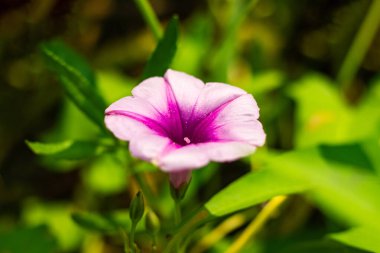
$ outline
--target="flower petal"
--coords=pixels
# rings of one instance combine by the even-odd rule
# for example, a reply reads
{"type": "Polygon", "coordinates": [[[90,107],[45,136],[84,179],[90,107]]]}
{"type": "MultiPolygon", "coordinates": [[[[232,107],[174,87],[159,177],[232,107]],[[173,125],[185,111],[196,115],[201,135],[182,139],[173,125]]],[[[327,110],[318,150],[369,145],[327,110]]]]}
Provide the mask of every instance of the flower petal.
{"type": "Polygon", "coordinates": [[[256,149],[256,147],[245,142],[229,141],[220,141],[218,142],[211,142],[187,145],[188,146],[179,147],[163,154],[158,159],[158,164],[165,172],[175,172],[198,169],[207,165],[210,161],[221,162],[227,162],[236,160],[253,153],[256,149]]]}
{"type": "Polygon", "coordinates": [[[139,98],[143,99],[149,103],[159,112],[163,114],[168,113],[167,90],[168,85],[165,80],[161,77],[153,77],[145,80],[135,87],[132,91],[132,95],[139,98]]]}
{"type": "Polygon", "coordinates": [[[194,131],[197,137],[204,142],[217,141],[241,141],[256,146],[262,146],[265,141],[265,134],[262,125],[257,119],[259,116],[257,105],[251,94],[244,94],[232,100],[228,103],[226,103],[216,109],[198,124],[194,131]]]}
{"type": "Polygon", "coordinates": [[[222,83],[218,83],[214,82],[215,83],[206,83],[199,96],[196,104],[194,108],[194,118],[203,118],[224,104],[225,104],[242,95],[247,94],[245,91],[237,87],[222,83]]]}
{"type": "Polygon", "coordinates": [[[191,144],[186,146],[180,147],[164,154],[158,158],[158,166],[164,171],[168,172],[172,172],[197,169],[204,166],[208,164],[209,160],[208,156],[200,150],[198,146],[194,144],[191,144]]]}
{"type": "Polygon", "coordinates": [[[181,114],[181,117],[184,122],[188,120],[192,112],[194,106],[204,86],[204,83],[200,80],[194,77],[187,74],[169,69],[165,74],[164,77],[170,86],[176,101],[181,114]]]}
{"type": "Polygon", "coordinates": [[[256,146],[262,146],[265,142],[266,135],[265,134],[261,123],[257,120],[258,116],[258,108],[255,101],[251,95],[247,94],[241,96],[230,103],[219,112],[212,124],[212,129],[214,137],[219,140],[228,140],[243,141],[256,146]]]}
{"type": "Polygon", "coordinates": [[[106,116],[105,119],[105,123],[108,129],[112,131],[115,136],[123,140],[131,140],[133,136],[135,136],[145,132],[153,130],[158,133],[162,134],[166,133],[157,120],[160,116],[158,112],[148,103],[142,99],[133,97],[125,97],[115,102],[108,107],[105,112],[106,116]]]}
{"type": "Polygon", "coordinates": [[[236,160],[246,156],[253,153],[256,149],[256,147],[252,145],[248,144],[244,142],[228,141],[224,142],[220,141],[221,142],[214,142],[202,143],[198,144],[198,147],[201,152],[205,152],[211,161],[220,162],[228,162],[236,160]]]}
{"type": "Polygon", "coordinates": [[[173,144],[173,143],[169,138],[158,135],[153,132],[149,132],[151,133],[147,133],[134,137],[131,141],[129,147],[130,151],[133,156],[141,159],[146,161],[155,162],[159,156],[173,144]]]}

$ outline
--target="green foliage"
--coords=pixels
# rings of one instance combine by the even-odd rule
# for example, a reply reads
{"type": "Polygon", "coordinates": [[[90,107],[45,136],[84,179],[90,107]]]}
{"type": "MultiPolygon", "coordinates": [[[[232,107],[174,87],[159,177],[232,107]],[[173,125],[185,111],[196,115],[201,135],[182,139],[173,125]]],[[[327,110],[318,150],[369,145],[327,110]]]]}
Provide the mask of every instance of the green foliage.
{"type": "Polygon", "coordinates": [[[297,102],[296,117],[296,137],[295,139],[297,147],[311,147],[322,143],[335,144],[344,142],[352,136],[349,127],[353,122],[350,114],[350,110],[344,102],[330,80],[320,75],[313,74],[309,74],[294,84],[289,90],[289,95],[297,102]]]}
{"type": "Polygon", "coordinates": [[[81,227],[88,230],[93,231],[105,233],[116,233],[122,226],[111,216],[97,214],[93,213],[77,212],[71,215],[72,218],[75,223],[81,227]]]}
{"type": "Polygon", "coordinates": [[[26,250],[27,245],[27,252],[32,253],[51,253],[56,252],[57,248],[56,242],[53,238],[48,231],[46,226],[38,226],[36,227],[22,227],[16,228],[10,231],[4,232],[0,232],[0,252],[20,253],[24,253],[26,250]]]}
{"type": "MultiPolygon", "coordinates": [[[[378,52],[369,46],[369,39],[376,33],[360,34],[359,39],[351,39],[369,9],[373,16],[377,12],[363,1],[315,2],[238,0],[234,1],[210,1],[205,8],[183,8],[181,27],[177,17],[170,18],[163,36],[153,10],[145,17],[159,40],[156,46],[150,34],[140,28],[138,19],[128,13],[124,16],[114,16],[115,12],[93,13],[100,9],[95,0],[70,10],[69,28],[52,31],[38,30],[55,25],[56,9],[43,1],[36,2],[36,12],[26,12],[24,7],[5,9],[0,21],[11,19],[10,26],[1,29],[0,55],[6,59],[2,63],[2,83],[6,84],[0,95],[2,121],[0,125],[1,140],[0,155],[0,189],[0,228],[0,253],[32,253],[118,251],[135,233],[131,219],[136,223],[144,214],[143,201],[132,200],[130,212],[119,208],[126,206],[136,188],[143,188],[146,200],[147,217],[139,222],[135,239],[129,241],[143,252],[161,252],[171,242],[173,249],[180,245],[184,248],[174,252],[193,252],[193,245],[203,241],[206,252],[227,252],[252,220],[253,213],[260,212],[267,202],[278,195],[289,195],[287,205],[268,216],[271,220],[249,239],[241,252],[259,253],[296,252],[380,252],[377,236],[380,232],[380,77],[376,77],[378,52]],[[192,180],[181,205],[183,221],[177,224],[172,221],[173,207],[167,176],[151,163],[131,158],[126,144],[104,136],[110,133],[104,127],[104,110],[108,104],[129,95],[136,84],[143,79],[162,75],[170,67],[196,76],[205,81],[224,82],[238,86],[253,94],[260,108],[260,118],[267,135],[266,147],[258,149],[253,156],[234,163],[213,163],[193,173],[192,180]],[[343,61],[355,68],[345,73],[354,82],[339,83],[339,63],[346,55],[351,55],[343,61]],[[66,96],[57,93],[47,98],[51,91],[50,74],[43,72],[47,66],[57,78],[66,96]],[[353,51],[367,52],[365,59],[356,62],[346,47],[355,40],[363,43],[353,51]],[[42,142],[26,141],[27,146],[43,159],[31,159],[30,153],[19,148],[18,141],[26,138],[37,138],[42,142]],[[60,40],[46,41],[40,44],[41,55],[35,55],[34,47],[53,33],[71,43],[77,52],[60,40]],[[126,28],[128,35],[113,29],[121,25],[119,19],[129,23],[126,28]],[[321,23],[333,19],[339,35],[328,33],[332,25],[321,23]],[[311,16],[321,11],[326,18],[322,20],[311,16]],[[35,38],[35,41],[22,42],[20,38],[35,38]],[[73,212],[73,210],[95,210],[90,212],[73,212]],[[179,38],[180,28],[185,33],[179,38]],[[305,237],[311,230],[312,236],[305,237]]],[[[179,5],[157,1],[154,7],[160,10],[160,20],[166,23],[165,16],[179,5]]],[[[142,11],[149,9],[148,1],[136,1],[144,4],[142,11]]],[[[368,22],[376,31],[377,22],[368,22]]],[[[117,9],[123,1],[113,1],[117,9]]]]}
{"type": "Polygon", "coordinates": [[[378,193],[380,192],[380,182],[377,176],[367,171],[360,168],[354,168],[343,163],[330,162],[322,158],[319,148],[289,152],[269,162],[268,169],[276,171],[294,179],[308,184],[312,186],[308,192],[317,205],[329,215],[334,218],[349,225],[368,225],[380,227],[377,217],[379,216],[380,204],[380,198],[378,193]]]}
{"type": "Polygon", "coordinates": [[[378,239],[378,234],[379,236],[380,231],[369,227],[357,227],[344,232],[331,234],[330,237],[338,241],[351,246],[366,250],[372,252],[379,252],[380,250],[380,243],[378,239]]]}
{"type": "Polygon", "coordinates": [[[91,157],[102,154],[108,150],[112,149],[112,147],[106,140],[102,142],[88,141],[78,141],[68,140],[63,142],[53,143],[46,143],[26,141],[26,143],[29,147],[35,154],[49,156],[53,158],[62,159],[73,160],[90,158],[91,157]]]}
{"type": "Polygon", "coordinates": [[[67,46],[62,41],[54,40],[41,44],[41,50],[47,61],[48,66],[50,67],[59,78],[66,93],[77,106],[102,129],[104,128],[103,119],[106,106],[103,100],[96,90],[96,83],[94,74],[91,68],[87,64],[84,59],[67,46]]]}
{"type": "Polygon", "coordinates": [[[169,22],[163,36],[158,43],[156,48],[148,61],[143,73],[143,79],[154,76],[162,76],[169,67],[175,55],[177,48],[177,43],[179,28],[178,18],[175,15],[169,22]]]}
{"type": "Polygon", "coordinates": [[[306,190],[311,186],[308,183],[296,180],[271,170],[261,170],[263,171],[253,172],[239,179],[212,197],[205,205],[206,209],[212,214],[216,216],[220,216],[232,213],[240,210],[266,201],[278,195],[300,193],[306,190]]]}
{"type": "Polygon", "coordinates": [[[56,202],[52,203],[53,202],[46,203],[40,200],[31,199],[23,203],[22,221],[30,226],[37,226],[46,225],[51,234],[56,238],[57,245],[63,250],[68,251],[76,249],[81,243],[84,238],[84,234],[75,224],[71,219],[70,215],[72,207],[70,203],[60,202],[61,203],[56,202]]]}

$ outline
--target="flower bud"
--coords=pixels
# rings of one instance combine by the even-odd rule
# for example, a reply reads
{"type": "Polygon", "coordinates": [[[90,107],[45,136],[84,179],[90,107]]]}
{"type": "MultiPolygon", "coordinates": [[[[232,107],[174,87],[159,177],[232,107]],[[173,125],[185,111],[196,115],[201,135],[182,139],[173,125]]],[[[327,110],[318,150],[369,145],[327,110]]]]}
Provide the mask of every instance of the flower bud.
{"type": "Polygon", "coordinates": [[[177,200],[181,200],[183,199],[185,195],[191,180],[191,170],[187,171],[173,172],[169,174],[170,186],[171,196],[172,194],[173,199],[177,200]]]}
{"type": "Polygon", "coordinates": [[[141,191],[140,190],[132,200],[130,205],[129,212],[130,218],[132,222],[132,224],[137,224],[141,219],[144,213],[144,200],[143,195],[141,191]]]}

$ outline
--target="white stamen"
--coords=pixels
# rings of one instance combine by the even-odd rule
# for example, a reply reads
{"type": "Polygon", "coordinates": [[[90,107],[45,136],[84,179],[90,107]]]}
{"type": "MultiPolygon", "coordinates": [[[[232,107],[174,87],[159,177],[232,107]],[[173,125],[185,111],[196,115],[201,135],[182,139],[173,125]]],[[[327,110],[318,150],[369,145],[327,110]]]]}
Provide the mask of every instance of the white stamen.
{"type": "Polygon", "coordinates": [[[184,137],[184,141],[188,144],[192,142],[191,141],[188,137],[184,137]]]}

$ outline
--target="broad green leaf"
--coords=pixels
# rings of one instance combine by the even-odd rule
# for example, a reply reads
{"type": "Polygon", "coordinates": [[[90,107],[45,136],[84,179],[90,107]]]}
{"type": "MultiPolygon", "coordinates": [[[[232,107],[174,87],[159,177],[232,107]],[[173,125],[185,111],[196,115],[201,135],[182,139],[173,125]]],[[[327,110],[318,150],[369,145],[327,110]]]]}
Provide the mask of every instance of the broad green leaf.
{"type": "Polygon", "coordinates": [[[275,196],[303,192],[309,188],[309,184],[302,181],[296,180],[276,172],[277,171],[263,169],[257,172],[253,172],[246,175],[231,184],[211,198],[205,205],[206,208],[212,215],[219,216],[225,215],[266,201],[275,196]]]}
{"type": "Polygon", "coordinates": [[[333,162],[328,162],[323,158],[319,149],[311,149],[289,152],[269,161],[268,169],[273,170],[295,180],[305,183],[311,186],[308,192],[315,203],[319,207],[327,214],[339,221],[351,226],[369,224],[380,227],[380,222],[378,218],[380,214],[380,182],[377,176],[362,169],[358,169],[343,163],[333,162]]]}
{"type": "Polygon", "coordinates": [[[51,235],[48,230],[46,226],[42,225],[41,226],[31,227],[22,227],[14,228],[13,230],[4,232],[5,231],[0,231],[0,252],[5,253],[26,253],[24,252],[33,253],[50,253],[57,252],[57,247],[55,239],[51,235]]]}
{"type": "Polygon", "coordinates": [[[26,141],[26,143],[29,147],[35,154],[49,156],[60,159],[75,160],[79,159],[83,159],[98,155],[112,148],[111,144],[100,143],[102,142],[88,141],[83,141],[65,140],[67,141],[52,143],[46,143],[26,141]]]}
{"type": "Polygon", "coordinates": [[[104,124],[102,120],[104,111],[106,107],[106,104],[96,90],[96,84],[94,74],[84,59],[67,46],[62,41],[56,40],[51,40],[53,41],[46,42],[41,45],[41,49],[43,54],[47,60],[47,62],[54,73],[58,76],[65,91],[78,107],[96,123],[102,128],[104,124]]]}
{"type": "Polygon", "coordinates": [[[291,97],[295,100],[297,105],[296,112],[296,134],[295,138],[296,146],[301,148],[310,147],[321,144],[332,144],[343,143],[352,140],[352,132],[348,130],[352,120],[351,113],[353,112],[348,108],[343,99],[333,85],[331,81],[321,75],[313,74],[309,74],[290,87],[288,91],[291,97]]]}
{"type": "Polygon", "coordinates": [[[156,48],[152,54],[144,70],[143,75],[143,79],[154,76],[162,76],[169,67],[175,55],[177,48],[177,43],[179,28],[178,18],[175,15],[169,22],[163,36],[158,43],[156,48]]]}
{"type": "Polygon", "coordinates": [[[279,252],[284,253],[368,253],[367,251],[363,251],[353,248],[347,246],[336,242],[332,240],[328,240],[324,239],[326,240],[312,240],[300,242],[293,245],[290,245],[286,247],[282,247],[276,251],[270,251],[270,253],[275,253],[279,252]]]}
{"type": "Polygon", "coordinates": [[[380,122],[380,78],[379,78],[372,82],[368,91],[363,95],[361,100],[355,109],[352,124],[347,126],[352,137],[358,140],[369,139],[373,139],[374,135],[379,136],[380,122]]]}
{"type": "Polygon", "coordinates": [[[347,231],[342,232],[338,233],[330,234],[330,237],[338,241],[347,245],[368,251],[373,252],[380,252],[380,242],[379,238],[380,230],[376,230],[372,228],[366,227],[360,227],[356,228],[353,228],[347,231]]]}
{"type": "Polygon", "coordinates": [[[331,162],[336,162],[359,168],[367,169],[369,171],[375,171],[374,165],[372,163],[361,144],[357,143],[347,143],[349,144],[335,145],[321,145],[319,148],[320,152],[324,159],[331,162]]]}

